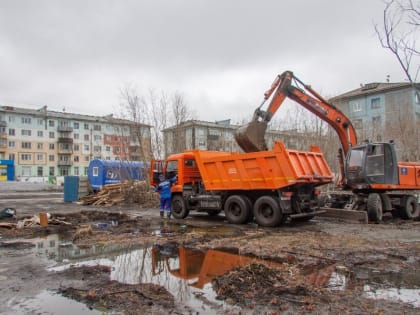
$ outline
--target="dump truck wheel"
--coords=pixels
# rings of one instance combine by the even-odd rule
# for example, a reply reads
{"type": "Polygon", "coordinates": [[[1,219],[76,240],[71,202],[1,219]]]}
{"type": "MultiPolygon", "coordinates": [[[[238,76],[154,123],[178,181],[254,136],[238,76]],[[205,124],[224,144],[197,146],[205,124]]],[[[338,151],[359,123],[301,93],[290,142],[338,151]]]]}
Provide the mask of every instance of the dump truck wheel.
{"type": "Polygon", "coordinates": [[[243,197],[244,199],[247,204],[248,210],[247,210],[249,214],[248,219],[247,217],[247,222],[251,222],[252,221],[254,217],[253,212],[253,206],[252,202],[250,198],[244,195],[241,195],[242,199],[243,197]]]}
{"type": "Polygon", "coordinates": [[[171,212],[174,218],[179,219],[183,219],[188,216],[189,212],[189,211],[186,206],[185,201],[182,197],[181,195],[174,195],[171,201],[171,212]]]}
{"type": "Polygon", "coordinates": [[[380,194],[376,193],[372,193],[368,195],[367,204],[368,221],[378,223],[382,221],[383,210],[382,207],[382,203],[381,199],[380,194]]]}
{"type": "Polygon", "coordinates": [[[227,198],[225,203],[224,208],[225,215],[229,223],[238,224],[243,224],[247,222],[249,215],[250,210],[244,197],[239,195],[233,195],[227,198]]]}
{"type": "Polygon", "coordinates": [[[254,216],[256,221],[259,225],[267,227],[271,227],[278,226],[281,222],[283,218],[283,214],[281,210],[278,201],[274,197],[268,196],[263,196],[258,198],[254,205],[253,210],[254,216]]]}
{"type": "Polygon", "coordinates": [[[403,198],[403,205],[404,206],[399,209],[399,214],[402,219],[413,219],[418,217],[420,212],[420,207],[417,202],[416,197],[410,195],[403,198]]]}

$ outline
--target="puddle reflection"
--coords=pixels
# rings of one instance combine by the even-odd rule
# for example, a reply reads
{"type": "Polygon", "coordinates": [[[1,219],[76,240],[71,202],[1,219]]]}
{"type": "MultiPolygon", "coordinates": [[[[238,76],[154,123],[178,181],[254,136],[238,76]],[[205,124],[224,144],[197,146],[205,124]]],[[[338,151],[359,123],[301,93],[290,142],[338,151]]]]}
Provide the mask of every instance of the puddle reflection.
{"type": "MultiPolygon", "coordinates": [[[[170,243],[155,245],[134,244],[128,245],[97,245],[85,248],[81,248],[57,235],[50,236],[33,240],[35,246],[32,250],[37,257],[45,257],[54,265],[48,270],[59,271],[73,266],[88,265],[102,265],[111,267],[110,279],[126,284],[153,283],[165,287],[175,298],[178,305],[186,305],[202,314],[213,314],[215,310],[230,309],[227,305],[216,299],[216,294],[212,288],[211,282],[213,278],[226,272],[237,266],[246,265],[250,263],[262,263],[273,267],[284,268],[284,264],[241,255],[230,251],[214,249],[203,251],[193,248],[187,248],[175,243],[170,243]]],[[[332,290],[345,290],[359,286],[368,298],[382,298],[392,300],[397,299],[419,307],[420,303],[419,294],[420,275],[405,272],[389,274],[380,274],[367,270],[349,270],[344,267],[332,264],[313,271],[306,275],[306,280],[314,286],[326,287],[332,290]]],[[[180,225],[176,226],[168,226],[170,233],[191,229],[191,227],[180,225]]]]}

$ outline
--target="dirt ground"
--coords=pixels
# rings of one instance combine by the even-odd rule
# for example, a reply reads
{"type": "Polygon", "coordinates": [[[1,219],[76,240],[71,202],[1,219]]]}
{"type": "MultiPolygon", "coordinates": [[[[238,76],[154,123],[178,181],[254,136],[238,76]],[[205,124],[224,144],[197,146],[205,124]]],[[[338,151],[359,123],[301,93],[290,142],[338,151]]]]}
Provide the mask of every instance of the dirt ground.
{"type": "Polygon", "coordinates": [[[420,222],[387,218],[383,224],[359,224],[319,218],[303,223],[289,223],[279,228],[261,228],[254,224],[231,225],[226,222],[222,214],[216,217],[193,213],[186,220],[161,219],[155,205],[119,205],[111,207],[84,206],[48,200],[20,199],[8,204],[0,201],[0,209],[12,205],[16,209],[18,218],[9,218],[0,221],[12,223],[46,210],[56,222],[46,227],[36,225],[23,228],[0,228],[0,314],[52,314],[65,312],[46,309],[47,299],[43,300],[40,296],[66,297],[87,306],[80,314],[92,314],[97,311],[108,314],[418,314],[420,310],[420,222]],[[165,272],[184,284],[174,290],[165,281],[163,276],[165,272]],[[398,299],[383,292],[410,292],[407,299],[398,299]],[[97,259],[93,265],[80,264],[84,257],[91,259],[93,250],[97,259]],[[192,291],[194,303],[181,302],[180,294],[188,295],[192,291]],[[53,243],[57,250],[48,252],[46,246],[53,243]],[[49,240],[42,247],[41,239],[49,240]],[[149,256],[151,261],[142,264],[149,256]],[[133,269],[136,276],[130,279],[133,269]],[[57,239],[49,238],[59,234],[57,239]],[[144,276],[142,269],[148,270],[144,276]],[[118,267],[122,260],[123,268],[118,267]]]}

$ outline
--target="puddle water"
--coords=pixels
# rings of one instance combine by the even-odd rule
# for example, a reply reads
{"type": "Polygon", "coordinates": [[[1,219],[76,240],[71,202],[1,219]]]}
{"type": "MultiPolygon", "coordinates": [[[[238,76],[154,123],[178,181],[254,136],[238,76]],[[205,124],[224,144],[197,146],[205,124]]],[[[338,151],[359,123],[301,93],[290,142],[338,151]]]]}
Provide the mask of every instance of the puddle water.
{"type": "MultiPolygon", "coordinates": [[[[163,245],[146,245],[142,244],[120,245],[99,245],[81,248],[57,235],[49,236],[32,240],[35,245],[31,250],[37,258],[47,259],[50,271],[62,271],[72,266],[101,265],[110,267],[110,279],[126,284],[153,283],[165,287],[174,297],[177,305],[188,306],[195,314],[212,314],[222,311],[228,311],[232,308],[223,302],[216,299],[216,292],[212,289],[211,281],[215,276],[220,275],[236,266],[257,262],[280,268],[284,266],[280,263],[261,260],[254,257],[241,256],[236,253],[213,249],[205,251],[183,247],[175,243],[167,243],[163,245]]],[[[407,279],[396,281],[398,277],[387,275],[369,274],[360,276],[367,271],[350,272],[345,267],[330,265],[307,275],[307,281],[317,286],[325,286],[333,290],[344,290],[361,282],[354,279],[363,279],[363,290],[368,298],[380,298],[404,301],[418,307],[420,303],[419,294],[420,275],[415,274],[406,276],[407,279]]],[[[25,308],[37,309],[40,304],[48,315],[57,313],[49,310],[57,305],[69,311],[71,306],[78,309],[68,313],[77,314],[98,314],[79,303],[47,291],[43,291],[38,295],[22,304],[19,309],[25,312],[25,308]]],[[[163,237],[172,233],[215,233],[219,235],[239,232],[228,228],[199,228],[176,224],[167,224],[149,232],[163,237]]]]}
{"type": "Polygon", "coordinates": [[[50,291],[45,290],[33,297],[34,298],[29,298],[22,301],[17,302],[12,308],[17,314],[53,314],[72,315],[76,314],[89,315],[98,315],[103,314],[96,310],[92,310],[88,308],[85,304],[72,300],[50,291]]]}

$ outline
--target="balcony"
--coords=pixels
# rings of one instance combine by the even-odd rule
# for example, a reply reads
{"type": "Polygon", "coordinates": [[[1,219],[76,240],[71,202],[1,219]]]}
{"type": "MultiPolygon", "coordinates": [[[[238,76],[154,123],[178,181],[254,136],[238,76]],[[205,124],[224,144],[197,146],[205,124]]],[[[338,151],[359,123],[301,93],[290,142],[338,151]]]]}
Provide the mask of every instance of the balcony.
{"type": "Polygon", "coordinates": [[[59,137],[58,139],[58,143],[73,143],[73,138],[67,137],[59,137]]]}
{"type": "Polygon", "coordinates": [[[73,153],[73,149],[72,148],[68,149],[64,148],[58,148],[58,154],[71,155],[73,153]]]}
{"type": "Polygon", "coordinates": [[[73,165],[73,162],[70,160],[61,160],[59,161],[58,162],[58,166],[69,166],[73,165]]]}
{"type": "Polygon", "coordinates": [[[71,132],[73,131],[73,127],[67,126],[58,126],[57,131],[60,132],[71,132]]]}

